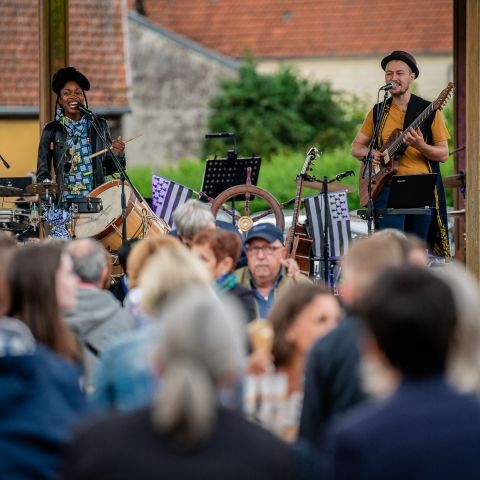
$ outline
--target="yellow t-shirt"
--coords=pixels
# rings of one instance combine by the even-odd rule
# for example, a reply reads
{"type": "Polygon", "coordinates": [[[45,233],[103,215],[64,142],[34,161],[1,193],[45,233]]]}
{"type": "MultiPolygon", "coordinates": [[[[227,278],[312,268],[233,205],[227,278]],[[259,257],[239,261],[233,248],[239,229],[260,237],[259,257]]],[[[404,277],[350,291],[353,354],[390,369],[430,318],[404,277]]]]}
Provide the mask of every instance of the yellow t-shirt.
{"type": "MultiPolygon", "coordinates": [[[[422,153],[413,147],[408,147],[400,159],[399,164],[398,174],[420,174],[429,172],[426,160],[422,153]]],[[[382,144],[384,144],[392,133],[397,128],[402,129],[404,122],[406,112],[401,110],[396,105],[392,104],[383,129],[381,135],[382,144]]],[[[433,144],[448,140],[450,136],[446,126],[441,112],[437,110],[431,128],[432,130],[433,144]]],[[[374,131],[373,114],[373,110],[370,110],[360,130],[363,134],[370,138],[373,136],[374,131]]]]}

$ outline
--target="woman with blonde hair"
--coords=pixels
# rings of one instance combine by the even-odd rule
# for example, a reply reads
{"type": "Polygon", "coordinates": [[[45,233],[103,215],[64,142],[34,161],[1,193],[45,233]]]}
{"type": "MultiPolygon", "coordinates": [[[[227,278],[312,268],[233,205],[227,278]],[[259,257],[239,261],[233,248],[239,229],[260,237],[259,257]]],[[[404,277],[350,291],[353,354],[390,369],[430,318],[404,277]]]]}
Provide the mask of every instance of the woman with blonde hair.
{"type": "Polygon", "coordinates": [[[69,452],[64,478],[79,480],[94,478],[134,478],[140,480],[152,478],[174,478],[178,480],[217,479],[241,480],[252,478],[258,480],[295,478],[293,454],[291,448],[265,430],[232,411],[219,406],[218,395],[223,386],[233,383],[241,376],[244,360],[240,321],[235,310],[224,305],[219,299],[206,295],[203,288],[185,291],[164,309],[162,317],[163,329],[155,364],[161,375],[161,383],[157,398],[152,407],[100,422],[82,433],[69,452]]]}
{"type": "Polygon", "coordinates": [[[97,407],[104,409],[131,410],[151,403],[156,384],[152,369],[151,357],[153,348],[161,335],[162,327],[158,317],[169,298],[177,294],[190,286],[202,287],[207,295],[213,295],[209,274],[202,262],[177,240],[163,242],[163,246],[151,257],[140,275],[138,286],[141,296],[141,309],[153,322],[133,332],[117,337],[102,354],[93,381],[94,391],[92,399],[97,407]]]}
{"type": "Polygon", "coordinates": [[[127,259],[127,270],[128,292],[124,300],[124,308],[131,313],[135,320],[137,326],[140,327],[147,324],[152,323],[152,319],[145,313],[141,305],[142,290],[139,286],[140,277],[142,272],[154,254],[161,250],[162,248],[166,248],[170,250],[182,246],[181,242],[176,238],[168,235],[163,235],[159,236],[154,236],[142,239],[135,243],[127,259]]]}

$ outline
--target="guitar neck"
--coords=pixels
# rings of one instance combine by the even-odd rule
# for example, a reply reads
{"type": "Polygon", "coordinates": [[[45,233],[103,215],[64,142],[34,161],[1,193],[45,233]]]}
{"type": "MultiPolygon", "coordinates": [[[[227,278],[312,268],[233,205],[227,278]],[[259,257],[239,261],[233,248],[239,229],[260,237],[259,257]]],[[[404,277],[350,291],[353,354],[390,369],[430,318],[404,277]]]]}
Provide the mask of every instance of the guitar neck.
{"type": "Polygon", "coordinates": [[[407,129],[403,131],[399,137],[388,147],[388,153],[390,157],[394,157],[397,153],[403,146],[403,140],[406,134],[410,128],[416,129],[425,122],[425,121],[436,109],[433,103],[431,103],[410,125],[407,129]]]}
{"type": "Polygon", "coordinates": [[[292,217],[292,222],[291,229],[289,235],[289,239],[287,247],[287,251],[289,254],[292,250],[295,233],[295,228],[297,224],[299,216],[299,212],[301,200],[301,196],[303,183],[303,178],[299,177],[297,181],[297,187],[292,217]]]}

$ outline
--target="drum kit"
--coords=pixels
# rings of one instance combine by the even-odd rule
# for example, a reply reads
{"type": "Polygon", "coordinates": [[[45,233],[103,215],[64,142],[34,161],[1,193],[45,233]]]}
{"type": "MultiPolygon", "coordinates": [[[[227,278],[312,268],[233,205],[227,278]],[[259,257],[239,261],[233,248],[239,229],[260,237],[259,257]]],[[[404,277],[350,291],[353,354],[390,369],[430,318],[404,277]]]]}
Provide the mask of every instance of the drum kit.
{"type": "MultiPolygon", "coordinates": [[[[14,202],[10,202],[13,208],[0,208],[0,230],[12,231],[20,241],[28,235],[27,232],[40,232],[40,237],[67,238],[95,238],[115,257],[122,244],[122,231],[121,184],[120,180],[113,180],[103,184],[91,191],[89,197],[65,200],[66,209],[58,208],[55,199],[59,191],[56,183],[48,182],[32,183],[23,189],[12,186],[0,186],[0,197],[20,197],[14,202]],[[20,204],[29,208],[19,208],[20,204]]],[[[125,183],[126,203],[126,227],[127,239],[144,238],[148,236],[168,233],[169,227],[165,221],[156,216],[143,198],[139,199],[131,186],[125,183]]]]}
{"type": "Polygon", "coordinates": [[[2,179],[0,186],[0,197],[3,197],[0,207],[0,230],[9,231],[19,235],[32,228],[32,221],[35,219],[30,208],[21,208],[27,205],[30,207],[30,203],[21,201],[11,202],[6,198],[13,197],[21,197],[26,194],[25,190],[15,185],[12,178],[2,179]]]}

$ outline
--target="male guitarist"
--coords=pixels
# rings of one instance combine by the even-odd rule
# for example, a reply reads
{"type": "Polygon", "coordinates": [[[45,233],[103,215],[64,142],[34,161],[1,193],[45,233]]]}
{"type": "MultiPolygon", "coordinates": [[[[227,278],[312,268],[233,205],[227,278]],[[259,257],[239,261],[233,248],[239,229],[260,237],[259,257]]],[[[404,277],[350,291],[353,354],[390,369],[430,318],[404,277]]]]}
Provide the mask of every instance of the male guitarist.
{"type": "MultiPolygon", "coordinates": [[[[437,256],[450,257],[447,228],[445,200],[439,164],[446,161],[448,157],[448,146],[447,141],[450,137],[440,111],[435,111],[418,129],[409,128],[403,139],[406,148],[400,158],[397,174],[421,174],[433,172],[437,173],[437,184],[435,190],[434,208],[431,214],[423,215],[393,215],[375,219],[377,228],[394,228],[412,233],[429,242],[432,252],[437,256]]],[[[389,90],[391,96],[387,101],[385,110],[380,122],[380,132],[374,142],[373,157],[373,169],[381,167],[384,155],[381,150],[395,129],[406,130],[429,104],[431,103],[411,93],[410,86],[420,73],[415,59],[410,53],[402,51],[394,51],[380,62],[385,74],[385,83],[394,82],[394,86],[389,90]]],[[[353,141],[351,150],[352,155],[363,161],[369,150],[369,145],[373,135],[379,109],[375,106],[367,115],[359,132],[353,141]]],[[[390,186],[388,181],[374,200],[375,209],[386,208],[390,191],[390,186]]]]}

